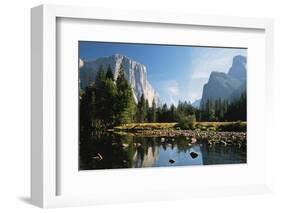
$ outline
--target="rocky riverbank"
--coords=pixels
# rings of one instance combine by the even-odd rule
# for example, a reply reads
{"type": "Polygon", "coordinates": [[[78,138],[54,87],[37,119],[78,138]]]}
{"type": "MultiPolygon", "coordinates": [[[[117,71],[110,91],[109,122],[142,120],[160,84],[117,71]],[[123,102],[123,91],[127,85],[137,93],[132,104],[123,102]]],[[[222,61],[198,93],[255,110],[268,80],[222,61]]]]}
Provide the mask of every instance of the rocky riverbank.
{"type": "Polygon", "coordinates": [[[161,142],[173,141],[173,138],[178,137],[186,137],[186,140],[190,142],[192,144],[194,144],[198,142],[205,142],[209,145],[222,144],[226,146],[229,145],[236,145],[240,147],[246,145],[247,137],[247,136],[246,132],[226,132],[212,131],[190,130],[165,129],[161,129],[163,130],[137,130],[125,132],[121,131],[122,132],[115,132],[116,134],[123,135],[129,135],[137,137],[161,137],[161,142]]]}

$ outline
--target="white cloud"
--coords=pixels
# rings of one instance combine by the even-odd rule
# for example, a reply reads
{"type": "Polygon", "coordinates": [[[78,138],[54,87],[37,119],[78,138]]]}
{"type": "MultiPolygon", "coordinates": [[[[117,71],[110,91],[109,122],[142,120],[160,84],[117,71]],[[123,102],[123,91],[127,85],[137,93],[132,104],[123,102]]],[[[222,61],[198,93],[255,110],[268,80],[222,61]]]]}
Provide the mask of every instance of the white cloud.
{"type": "Polygon", "coordinates": [[[161,96],[163,103],[172,104],[176,105],[179,99],[179,96],[180,94],[178,82],[175,80],[163,80],[157,82],[158,91],[161,92],[162,95],[161,96]]]}
{"type": "Polygon", "coordinates": [[[172,104],[177,105],[179,94],[179,86],[177,81],[171,80],[170,81],[166,81],[164,86],[164,90],[165,90],[167,95],[169,96],[170,104],[172,104]]]}
{"type": "Polygon", "coordinates": [[[192,78],[195,79],[204,78],[207,80],[209,77],[211,72],[214,71],[224,72],[227,73],[232,64],[232,60],[234,56],[239,54],[244,55],[246,55],[246,50],[242,49],[238,49],[216,48],[198,48],[200,49],[195,49],[192,56],[192,78]]]}
{"type": "Polygon", "coordinates": [[[173,82],[169,82],[172,84],[167,84],[167,87],[166,85],[165,89],[169,95],[173,96],[177,96],[179,95],[179,91],[178,84],[176,81],[171,81],[173,82]]]}

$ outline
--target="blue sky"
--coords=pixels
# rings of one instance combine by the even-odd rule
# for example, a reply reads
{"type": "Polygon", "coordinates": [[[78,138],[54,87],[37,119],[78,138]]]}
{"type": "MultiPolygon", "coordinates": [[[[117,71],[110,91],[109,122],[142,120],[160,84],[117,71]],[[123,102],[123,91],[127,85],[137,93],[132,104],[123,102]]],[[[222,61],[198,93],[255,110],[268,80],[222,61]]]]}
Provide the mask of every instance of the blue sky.
{"type": "Polygon", "coordinates": [[[173,104],[177,104],[179,100],[192,102],[201,97],[204,84],[208,81],[209,76],[212,71],[228,72],[229,69],[232,63],[232,58],[236,55],[247,55],[247,49],[231,48],[197,47],[193,46],[158,45],[114,43],[90,42],[84,42],[79,42],[79,54],[81,59],[86,60],[93,60],[99,57],[112,55],[117,53],[125,55],[145,65],[147,69],[148,80],[159,94],[162,103],[173,104]]]}

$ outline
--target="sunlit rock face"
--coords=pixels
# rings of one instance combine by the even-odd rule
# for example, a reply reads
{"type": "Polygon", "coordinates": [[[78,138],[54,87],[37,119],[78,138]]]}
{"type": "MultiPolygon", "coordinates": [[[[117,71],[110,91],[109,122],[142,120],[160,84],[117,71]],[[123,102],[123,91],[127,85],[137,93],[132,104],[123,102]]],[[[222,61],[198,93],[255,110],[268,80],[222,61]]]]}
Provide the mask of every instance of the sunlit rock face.
{"type": "Polygon", "coordinates": [[[244,92],[246,92],[246,76],[247,66],[246,68],[247,61],[245,56],[238,55],[233,58],[232,65],[227,73],[213,71],[210,76],[208,82],[204,85],[202,97],[201,102],[201,107],[208,99],[215,100],[219,98],[223,100],[226,99],[231,101],[240,96],[244,92]]]}
{"type": "Polygon", "coordinates": [[[106,72],[108,66],[110,65],[112,69],[115,81],[117,79],[119,71],[121,64],[122,64],[125,72],[125,76],[131,85],[135,101],[138,102],[138,101],[143,93],[144,97],[148,100],[150,107],[154,98],[157,107],[159,104],[159,95],[149,82],[147,78],[147,73],[146,66],[127,57],[123,55],[117,54],[107,57],[102,57],[92,61],[83,61],[79,58],[80,80],[80,86],[82,89],[94,82],[99,68],[101,65],[106,72]]]}

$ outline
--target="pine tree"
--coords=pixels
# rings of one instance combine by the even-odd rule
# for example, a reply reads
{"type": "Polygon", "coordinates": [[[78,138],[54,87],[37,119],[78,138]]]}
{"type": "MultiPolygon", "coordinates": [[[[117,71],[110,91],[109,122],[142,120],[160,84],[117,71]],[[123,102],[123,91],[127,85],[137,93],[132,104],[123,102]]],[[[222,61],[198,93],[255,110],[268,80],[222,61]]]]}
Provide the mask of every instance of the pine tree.
{"type": "Polygon", "coordinates": [[[144,94],[142,94],[140,99],[137,105],[137,121],[141,123],[145,122],[147,116],[146,101],[144,97],[144,94]]]}
{"type": "Polygon", "coordinates": [[[112,79],[110,78],[105,80],[105,88],[104,95],[105,100],[104,105],[105,103],[104,112],[104,119],[106,127],[112,127],[115,123],[116,115],[116,111],[117,93],[117,89],[116,85],[112,79]]]}
{"type": "Polygon", "coordinates": [[[105,128],[105,123],[104,119],[106,116],[106,99],[105,90],[106,92],[105,86],[106,76],[102,66],[100,66],[96,77],[94,90],[95,94],[95,108],[96,126],[98,129],[102,129],[105,128]]]}
{"type": "Polygon", "coordinates": [[[241,120],[246,121],[247,119],[247,100],[246,93],[242,93],[241,98],[241,120]]]}
{"type": "Polygon", "coordinates": [[[157,120],[157,112],[155,100],[153,99],[152,103],[151,114],[151,122],[156,122],[157,120]]]}
{"type": "Polygon", "coordinates": [[[235,121],[239,120],[246,121],[247,118],[246,93],[243,93],[239,98],[233,101],[229,104],[227,109],[225,113],[225,119],[229,121],[235,121]]]}
{"type": "Polygon", "coordinates": [[[109,79],[114,80],[114,78],[112,70],[111,65],[109,64],[106,74],[106,79],[109,79]]]}
{"type": "Polygon", "coordinates": [[[166,122],[167,121],[168,113],[168,107],[166,103],[165,103],[162,108],[161,111],[161,117],[160,118],[162,122],[166,122]]]}
{"type": "Polygon", "coordinates": [[[118,77],[116,81],[117,91],[117,102],[116,117],[117,123],[122,124],[129,123],[133,122],[135,113],[135,102],[134,102],[132,89],[129,83],[125,77],[124,68],[123,70],[123,65],[121,64],[118,77]]]}
{"type": "Polygon", "coordinates": [[[95,82],[95,84],[99,84],[98,83],[105,80],[106,79],[106,75],[104,69],[102,65],[101,66],[100,64],[99,69],[97,73],[97,76],[95,82]]]}
{"type": "Polygon", "coordinates": [[[93,87],[86,87],[84,93],[83,92],[80,99],[79,110],[79,122],[80,136],[80,140],[82,141],[86,141],[90,139],[92,131],[94,130],[95,126],[94,122],[95,122],[94,118],[95,110],[95,99],[93,89],[93,87]]]}
{"type": "Polygon", "coordinates": [[[222,107],[223,111],[223,121],[226,121],[227,120],[226,116],[226,112],[228,111],[229,104],[227,100],[226,99],[224,100],[223,101],[222,107]]]}
{"type": "Polygon", "coordinates": [[[147,122],[149,119],[150,114],[149,110],[150,112],[149,103],[147,99],[145,101],[145,117],[144,121],[147,122]]]}
{"type": "Polygon", "coordinates": [[[176,115],[176,108],[174,104],[172,104],[170,108],[170,113],[168,114],[170,114],[169,118],[169,122],[174,122],[176,118],[175,119],[176,115]]]}
{"type": "Polygon", "coordinates": [[[213,100],[210,100],[209,103],[209,111],[208,109],[209,113],[209,121],[215,121],[215,104],[213,100]]]}
{"type": "Polygon", "coordinates": [[[214,116],[215,117],[214,120],[217,121],[218,121],[219,115],[219,101],[217,98],[214,102],[214,113],[215,111],[214,116]]]}
{"type": "Polygon", "coordinates": [[[224,119],[224,109],[223,104],[221,100],[221,98],[219,98],[218,103],[218,119],[219,121],[223,121],[224,119]]]}

